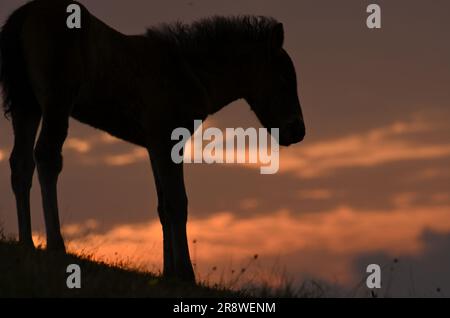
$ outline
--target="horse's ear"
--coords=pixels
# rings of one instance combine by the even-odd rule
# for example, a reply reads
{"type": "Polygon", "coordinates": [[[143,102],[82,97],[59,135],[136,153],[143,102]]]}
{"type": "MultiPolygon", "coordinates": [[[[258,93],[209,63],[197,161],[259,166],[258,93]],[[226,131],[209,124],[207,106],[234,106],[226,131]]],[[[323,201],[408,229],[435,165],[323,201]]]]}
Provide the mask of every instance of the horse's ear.
{"type": "Polygon", "coordinates": [[[273,50],[279,50],[283,47],[284,39],[284,28],[282,23],[277,23],[273,28],[271,32],[270,39],[270,49],[273,50]]]}

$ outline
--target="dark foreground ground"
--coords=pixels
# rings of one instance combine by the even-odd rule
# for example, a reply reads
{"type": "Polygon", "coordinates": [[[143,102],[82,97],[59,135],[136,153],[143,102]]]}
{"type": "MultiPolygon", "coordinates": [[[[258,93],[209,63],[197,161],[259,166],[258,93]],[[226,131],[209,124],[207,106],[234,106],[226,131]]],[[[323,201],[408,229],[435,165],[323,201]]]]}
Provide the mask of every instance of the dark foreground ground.
{"type": "Polygon", "coordinates": [[[111,265],[90,260],[88,256],[66,255],[52,253],[41,249],[31,250],[23,248],[13,241],[7,240],[0,240],[0,297],[242,297],[241,293],[219,288],[211,288],[199,285],[192,285],[174,281],[165,281],[155,274],[128,269],[120,264],[111,265]],[[70,273],[66,273],[67,266],[71,264],[78,264],[81,269],[81,289],[69,289],[65,283],[70,273]]]}

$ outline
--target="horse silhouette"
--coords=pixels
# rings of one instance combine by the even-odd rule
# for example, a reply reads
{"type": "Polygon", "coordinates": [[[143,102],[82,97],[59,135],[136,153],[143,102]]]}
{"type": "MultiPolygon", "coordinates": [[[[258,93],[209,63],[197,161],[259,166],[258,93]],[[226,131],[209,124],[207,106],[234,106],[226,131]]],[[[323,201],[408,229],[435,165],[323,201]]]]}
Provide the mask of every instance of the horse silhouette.
{"type": "Polygon", "coordinates": [[[183,177],[183,164],[176,164],[171,159],[171,132],[178,127],[184,127],[193,132],[195,119],[202,120],[237,99],[245,99],[265,128],[279,128],[279,144],[286,146],[301,141],[306,133],[298,96],[295,68],[287,52],[283,49],[284,35],[283,25],[273,18],[250,16],[206,18],[188,25],[178,23],[151,28],[143,35],[128,36],[120,33],[99,20],[80,4],[82,26],[79,30],[66,27],[66,8],[73,1],[59,0],[34,0],[14,11],[2,29],[0,40],[1,64],[0,80],[3,85],[5,114],[11,118],[14,132],[14,145],[10,158],[12,188],[16,198],[20,243],[33,247],[30,217],[30,191],[35,165],[37,168],[42,197],[47,239],[47,249],[66,252],[60,229],[57,199],[57,180],[62,168],[62,147],[68,133],[69,116],[128,142],[144,147],[148,150],[157,190],[159,216],[163,231],[164,260],[163,275],[189,281],[196,281],[189,254],[186,230],[188,204],[183,177]],[[36,141],[39,124],[42,128],[36,141]]]}

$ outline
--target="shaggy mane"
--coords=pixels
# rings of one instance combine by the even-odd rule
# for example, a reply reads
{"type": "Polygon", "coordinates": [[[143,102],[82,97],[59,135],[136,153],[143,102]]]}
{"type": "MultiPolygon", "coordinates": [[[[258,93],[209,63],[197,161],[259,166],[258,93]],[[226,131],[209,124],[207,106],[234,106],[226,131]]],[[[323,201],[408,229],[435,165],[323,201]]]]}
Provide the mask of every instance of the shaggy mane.
{"type": "Polygon", "coordinates": [[[182,50],[192,51],[213,50],[215,49],[220,50],[227,47],[244,43],[265,43],[269,38],[272,28],[279,22],[271,17],[246,15],[244,16],[234,16],[230,17],[216,16],[209,18],[199,20],[190,24],[178,22],[171,24],[164,24],[147,30],[146,36],[159,38],[164,41],[173,45],[182,50]]]}

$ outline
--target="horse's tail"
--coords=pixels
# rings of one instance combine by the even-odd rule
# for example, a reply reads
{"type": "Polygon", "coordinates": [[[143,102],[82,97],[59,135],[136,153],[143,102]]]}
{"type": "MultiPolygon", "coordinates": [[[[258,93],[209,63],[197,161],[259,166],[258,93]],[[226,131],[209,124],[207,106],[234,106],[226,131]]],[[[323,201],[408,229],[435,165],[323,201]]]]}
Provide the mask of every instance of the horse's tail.
{"type": "Polygon", "coordinates": [[[3,104],[5,116],[7,116],[17,104],[26,104],[30,99],[34,99],[34,96],[28,75],[21,41],[22,37],[21,33],[27,12],[28,4],[16,10],[8,19],[1,31],[0,36],[0,83],[3,89],[3,104]]]}

